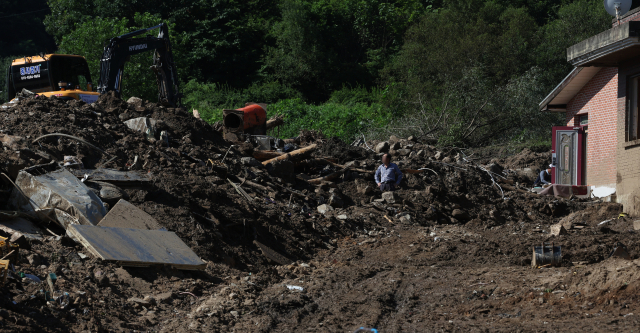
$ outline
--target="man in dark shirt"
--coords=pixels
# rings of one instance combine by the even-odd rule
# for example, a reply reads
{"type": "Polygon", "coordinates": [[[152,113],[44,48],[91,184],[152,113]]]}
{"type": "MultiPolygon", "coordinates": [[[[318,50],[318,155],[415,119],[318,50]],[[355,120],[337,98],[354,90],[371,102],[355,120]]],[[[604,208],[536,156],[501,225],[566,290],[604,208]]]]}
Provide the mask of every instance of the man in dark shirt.
{"type": "Polygon", "coordinates": [[[549,168],[540,172],[534,183],[534,186],[542,185],[547,184],[551,184],[551,174],[552,168],[551,170],[552,165],[549,165],[549,168]]]}
{"type": "Polygon", "coordinates": [[[400,185],[403,175],[397,165],[391,162],[391,156],[388,154],[384,154],[382,157],[382,165],[380,165],[375,174],[375,180],[379,188],[383,191],[395,191],[396,187],[400,185]]]}

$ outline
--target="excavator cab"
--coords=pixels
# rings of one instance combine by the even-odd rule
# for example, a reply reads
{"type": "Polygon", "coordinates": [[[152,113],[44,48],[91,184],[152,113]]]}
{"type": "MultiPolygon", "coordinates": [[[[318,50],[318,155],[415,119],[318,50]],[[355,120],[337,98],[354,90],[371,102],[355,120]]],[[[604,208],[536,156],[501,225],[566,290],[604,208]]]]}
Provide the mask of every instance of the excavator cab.
{"type": "Polygon", "coordinates": [[[62,99],[71,99],[82,100],[88,103],[94,103],[100,94],[94,91],[88,66],[84,57],[75,55],[49,54],[40,56],[26,57],[14,59],[7,73],[7,99],[11,100],[24,89],[26,89],[39,95],[48,97],[55,96],[62,99]]]}

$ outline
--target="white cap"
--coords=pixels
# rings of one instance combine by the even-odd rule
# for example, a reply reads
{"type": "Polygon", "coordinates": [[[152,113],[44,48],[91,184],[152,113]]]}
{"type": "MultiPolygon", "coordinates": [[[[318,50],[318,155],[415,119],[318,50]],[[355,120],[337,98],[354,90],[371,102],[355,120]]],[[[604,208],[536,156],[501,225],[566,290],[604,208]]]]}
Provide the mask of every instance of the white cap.
{"type": "Polygon", "coordinates": [[[551,164],[550,163],[549,168],[553,168],[554,166],[555,165],[551,164]]]}

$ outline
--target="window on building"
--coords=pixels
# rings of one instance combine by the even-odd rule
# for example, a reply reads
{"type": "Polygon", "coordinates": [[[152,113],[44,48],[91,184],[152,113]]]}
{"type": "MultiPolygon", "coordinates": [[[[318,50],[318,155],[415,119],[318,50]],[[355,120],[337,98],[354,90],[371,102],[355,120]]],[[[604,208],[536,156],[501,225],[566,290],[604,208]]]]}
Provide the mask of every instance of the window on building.
{"type": "Polygon", "coordinates": [[[580,115],[579,118],[579,124],[582,126],[588,125],[588,115],[580,115]]]}
{"type": "Polygon", "coordinates": [[[627,114],[627,141],[635,140],[638,139],[638,134],[639,122],[638,111],[640,103],[639,95],[640,83],[639,85],[640,76],[637,76],[630,79],[628,83],[627,114]]]}

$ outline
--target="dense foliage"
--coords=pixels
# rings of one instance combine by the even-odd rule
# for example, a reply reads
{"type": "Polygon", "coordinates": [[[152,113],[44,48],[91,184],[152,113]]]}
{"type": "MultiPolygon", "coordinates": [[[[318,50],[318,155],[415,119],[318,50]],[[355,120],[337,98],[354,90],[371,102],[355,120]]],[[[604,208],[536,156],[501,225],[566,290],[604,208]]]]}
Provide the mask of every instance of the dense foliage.
{"type": "MultiPolygon", "coordinates": [[[[600,0],[222,0],[48,0],[50,11],[43,23],[61,51],[86,56],[96,82],[102,46],[108,39],[126,32],[164,22],[169,24],[186,105],[199,111],[209,121],[219,120],[222,108],[237,108],[247,102],[269,103],[269,114],[285,114],[288,126],[280,134],[291,137],[301,128],[320,129],[329,135],[336,135],[349,140],[364,134],[367,138],[387,136],[390,132],[417,135],[438,140],[441,144],[478,145],[501,141],[535,140],[548,137],[551,125],[562,121],[557,115],[541,114],[536,105],[570,70],[565,53],[567,47],[611,27],[611,18],[605,11],[600,0]]],[[[156,94],[154,80],[149,70],[150,55],[143,54],[132,58],[125,71],[124,97],[135,95],[152,100],[156,94]]],[[[10,37],[1,37],[0,46],[11,45],[7,52],[0,47],[0,56],[34,54],[47,47],[42,30],[31,24],[33,38],[24,38],[24,46],[10,37]]],[[[0,15],[5,7],[15,11],[16,0],[0,5],[0,15]]]]}

